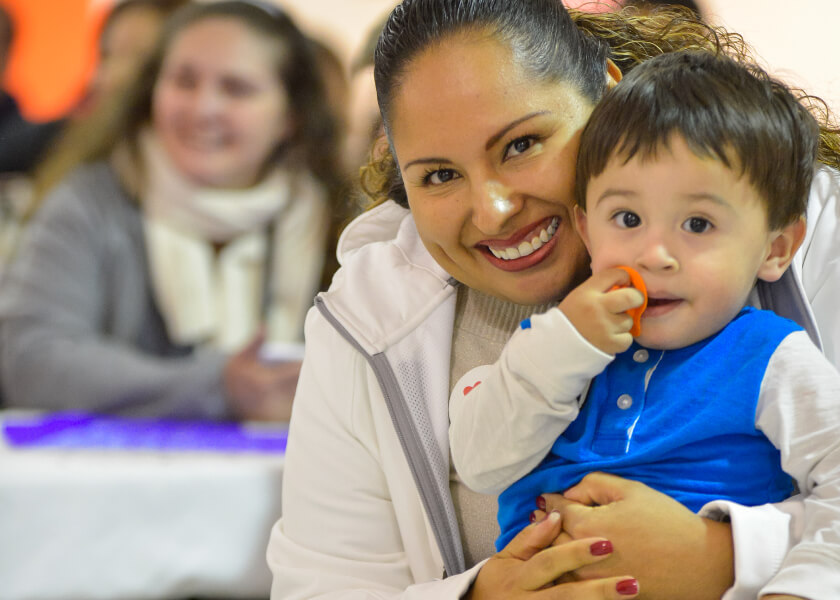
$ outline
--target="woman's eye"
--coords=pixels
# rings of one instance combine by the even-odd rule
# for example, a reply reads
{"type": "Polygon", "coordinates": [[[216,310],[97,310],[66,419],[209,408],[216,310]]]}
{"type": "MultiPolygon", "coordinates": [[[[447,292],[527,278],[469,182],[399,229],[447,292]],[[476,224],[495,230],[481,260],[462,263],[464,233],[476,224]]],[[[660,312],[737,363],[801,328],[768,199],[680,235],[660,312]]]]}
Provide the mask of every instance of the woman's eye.
{"type": "Polygon", "coordinates": [[[704,233],[711,229],[713,226],[709,220],[701,217],[692,217],[683,222],[683,229],[688,232],[697,234],[704,233]]]}
{"type": "Polygon", "coordinates": [[[228,79],[223,82],[223,89],[229,96],[236,97],[245,97],[251,95],[256,90],[255,86],[247,82],[235,79],[228,79]]]}
{"type": "Polygon", "coordinates": [[[638,227],[641,223],[640,217],[635,213],[628,211],[621,211],[612,216],[612,220],[617,226],[624,228],[633,228],[638,227]]]}
{"type": "Polygon", "coordinates": [[[427,185],[440,185],[448,182],[454,180],[457,176],[456,172],[452,169],[444,169],[437,169],[429,171],[423,176],[423,183],[427,185]]]}
{"type": "Polygon", "coordinates": [[[505,158],[509,158],[515,156],[523,154],[533,146],[536,142],[536,138],[533,136],[525,136],[513,140],[508,145],[505,152],[505,158]]]}

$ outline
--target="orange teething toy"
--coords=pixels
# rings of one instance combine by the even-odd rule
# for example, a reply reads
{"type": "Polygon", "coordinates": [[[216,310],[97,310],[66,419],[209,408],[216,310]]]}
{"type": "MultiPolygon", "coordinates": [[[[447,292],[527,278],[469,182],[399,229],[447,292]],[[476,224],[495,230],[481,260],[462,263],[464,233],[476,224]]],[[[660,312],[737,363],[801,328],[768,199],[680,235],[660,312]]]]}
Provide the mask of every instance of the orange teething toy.
{"type": "MultiPolygon", "coordinates": [[[[648,300],[646,287],[644,281],[637,271],[630,267],[626,266],[619,266],[615,267],[627,272],[630,278],[630,286],[635,288],[642,293],[644,298],[641,306],[627,310],[627,314],[633,318],[633,323],[630,332],[633,337],[637,337],[641,332],[641,318],[642,314],[646,308],[648,300]]],[[[611,290],[619,289],[625,287],[629,287],[626,285],[615,285],[611,290]]]]}

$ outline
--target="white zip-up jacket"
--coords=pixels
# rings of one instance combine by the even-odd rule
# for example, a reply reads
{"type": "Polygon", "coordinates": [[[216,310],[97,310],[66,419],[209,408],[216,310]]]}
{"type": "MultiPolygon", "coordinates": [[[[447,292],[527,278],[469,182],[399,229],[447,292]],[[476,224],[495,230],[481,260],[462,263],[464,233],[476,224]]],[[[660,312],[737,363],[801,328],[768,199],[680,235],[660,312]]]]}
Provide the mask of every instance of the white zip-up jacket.
{"type": "MultiPolygon", "coordinates": [[[[482,563],[465,573],[462,547],[449,489],[448,409],[450,352],[457,285],[424,249],[409,212],[393,203],[386,203],[360,216],[346,229],[339,244],[340,268],[329,291],[319,295],[307,318],[305,332],[307,349],[294,405],[284,476],[282,519],[273,528],[266,555],[274,576],[272,599],[458,599],[468,589],[482,563]]],[[[704,515],[732,517],[737,583],[726,595],[727,600],[754,599],[801,533],[802,502],[791,500],[783,504],[748,508],[720,501],[705,508],[704,515]]],[[[802,261],[785,280],[758,292],[763,304],[796,319],[815,336],[815,328],[795,275],[802,261]]],[[[840,186],[833,176],[820,203],[822,217],[832,217],[836,231],[840,186]]],[[[830,283],[840,290],[839,272],[830,283]]]]}

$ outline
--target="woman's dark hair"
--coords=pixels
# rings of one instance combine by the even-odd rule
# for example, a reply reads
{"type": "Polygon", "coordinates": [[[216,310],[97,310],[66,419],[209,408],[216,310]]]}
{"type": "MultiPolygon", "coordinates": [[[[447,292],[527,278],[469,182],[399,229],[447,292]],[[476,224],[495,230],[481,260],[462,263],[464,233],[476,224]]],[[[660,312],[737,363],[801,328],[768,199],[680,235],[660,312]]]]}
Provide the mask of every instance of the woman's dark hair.
{"type": "Polygon", "coordinates": [[[225,0],[214,2],[190,3],[176,11],[166,22],[156,49],[141,69],[136,81],[112,105],[103,109],[77,149],[72,164],[62,165],[60,170],[48,174],[47,180],[40,188],[44,192],[77,164],[108,158],[118,144],[126,142],[135,153],[139,131],[151,121],[153,93],[166,53],[180,33],[189,26],[208,19],[234,19],[276,45],[277,76],[288,96],[294,127],[292,137],[281,144],[266,166],[276,161],[296,161],[311,172],[332,192],[343,185],[338,158],[338,126],[328,104],[323,81],[309,41],[285,12],[273,5],[239,0],[225,0]]]}
{"type": "MultiPolygon", "coordinates": [[[[617,11],[594,13],[565,9],[559,0],[405,0],[392,13],[380,37],[376,55],[376,81],[379,104],[387,126],[390,107],[409,62],[426,48],[460,32],[487,32],[510,47],[520,64],[545,81],[566,82],[576,86],[585,97],[598,101],[604,92],[606,59],[611,59],[624,74],[654,56],[681,50],[695,50],[727,55],[747,65],[754,62],[749,49],[740,35],[706,24],[692,10],[682,7],[662,7],[649,14],[642,14],[633,7],[617,11]]],[[[376,154],[362,171],[360,185],[374,206],[390,199],[407,207],[407,199],[393,153],[387,152],[376,154]]],[[[825,103],[813,96],[804,100],[820,123],[821,135],[818,161],[840,168],[840,136],[825,103]]]]}
{"type": "Polygon", "coordinates": [[[422,51],[450,36],[465,32],[488,33],[512,49],[516,62],[541,81],[570,83],[586,98],[595,102],[602,96],[606,85],[607,46],[578,29],[559,0],[530,0],[524,3],[507,0],[405,0],[392,11],[383,29],[376,47],[374,73],[378,101],[386,129],[390,131],[390,112],[395,93],[399,88],[407,65],[422,51]]]}
{"type": "Polygon", "coordinates": [[[818,152],[820,131],[816,120],[787,87],[756,66],[740,64],[726,56],[697,51],[681,51],[652,58],[634,69],[615,87],[608,91],[594,110],[582,132],[576,171],[576,196],[579,205],[584,208],[588,183],[604,171],[610,161],[616,159],[625,162],[637,157],[643,160],[655,159],[659,152],[666,151],[674,135],[680,135],[698,157],[716,159],[740,175],[746,176],[762,198],[771,230],[782,228],[804,215],[818,152]]]}

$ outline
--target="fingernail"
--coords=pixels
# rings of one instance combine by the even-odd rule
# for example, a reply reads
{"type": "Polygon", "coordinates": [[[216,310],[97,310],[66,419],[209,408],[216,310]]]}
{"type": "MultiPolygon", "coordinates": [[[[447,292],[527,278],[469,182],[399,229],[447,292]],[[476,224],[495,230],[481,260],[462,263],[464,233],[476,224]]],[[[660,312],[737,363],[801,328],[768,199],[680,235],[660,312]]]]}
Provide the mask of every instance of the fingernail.
{"type": "Polygon", "coordinates": [[[546,502],[545,498],[541,495],[536,498],[536,504],[539,510],[545,511],[546,509],[546,502]]]}
{"type": "Polygon", "coordinates": [[[636,595],[639,591],[639,587],[637,579],[627,579],[621,581],[616,584],[616,591],[621,595],[636,595]]]}
{"type": "Polygon", "coordinates": [[[547,515],[547,519],[552,522],[556,522],[560,520],[561,516],[560,512],[558,511],[552,511],[547,515]]]}
{"type": "Polygon", "coordinates": [[[536,520],[536,512],[532,512],[529,518],[531,523],[534,523],[536,520]]]}
{"type": "Polygon", "coordinates": [[[613,546],[610,541],[604,540],[593,543],[590,547],[590,551],[591,555],[596,556],[601,556],[609,554],[613,552],[613,546]]]}

